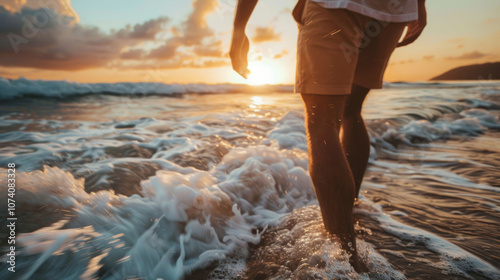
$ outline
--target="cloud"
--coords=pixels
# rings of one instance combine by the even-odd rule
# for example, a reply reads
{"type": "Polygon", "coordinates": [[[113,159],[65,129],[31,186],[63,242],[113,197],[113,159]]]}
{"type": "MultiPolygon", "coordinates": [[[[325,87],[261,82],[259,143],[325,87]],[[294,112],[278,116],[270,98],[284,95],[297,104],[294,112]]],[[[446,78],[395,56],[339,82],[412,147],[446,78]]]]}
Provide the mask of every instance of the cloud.
{"type": "Polygon", "coordinates": [[[191,63],[190,67],[197,68],[207,68],[218,67],[227,66],[231,64],[227,61],[223,60],[207,60],[200,63],[192,62],[191,63]]]}
{"type": "Polygon", "coordinates": [[[197,61],[201,57],[216,57],[221,58],[225,55],[222,49],[222,41],[216,39],[214,30],[209,27],[206,21],[207,16],[215,11],[219,4],[217,0],[194,0],[192,4],[193,10],[186,20],[178,26],[173,26],[171,29],[174,36],[166,40],[164,44],[150,51],[147,57],[150,59],[165,60],[177,59],[167,63],[163,62],[159,64],[166,68],[177,67],[200,67],[200,65],[207,67],[215,67],[219,65],[227,65],[228,61],[215,63],[213,60],[209,61],[197,61]]]}
{"type": "Polygon", "coordinates": [[[170,30],[171,33],[175,36],[181,36],[182,33],[181,32],[180,28],[177,26],[172,26],[170,30]]]}
{"type": "Polygon", "coordinates": [[[7,77],[12,74],[10,71],[4,71],[0,69],[0,77],[7,77]]]}
{"type": "Polygon", "coordinates": [[[208,25],[206,21],[206,17],[215,10],[218,6],[218,0],[194,0],[192,5],[193,7],[193,11],[185,22],[183,22],[182,27],[184,34],[183,38],[186,45],[197,45],[201,44],[203,40],[207,37],[212,36],[214,32],[208,25]]]}
{"type": "Polygon", "coordinates": [[[107,33],[96,27],[81,26],[78,22],[78,16],[71,7],[69,0],[4,0],[0,6],[0,66],[9,67],[22,67],[57,70],[79,70],[102,67],[130,69],[146,68],[155,65],[166,68],[195,67],[215,67],[228,64],[222,49],[222,41],[217,39],[214,30],[208,26],[206,19],[209,14],[214,12],[218,4],[217,0],[194,0],[192,4],[193,10],[186,20],[180,24],[165,28],[171,21],[166,17],[161,17],[138,24],[107,33]],[[160,45],[159,36],[169,32],[169,37],[160,45]],[[55,9],[44,7],[43,3],[53,3],[47,6],[55,9]]]}
{"type": "Polygon", "coordinates": [[[451,44],[456,45],[457,48],[462,48],[464,46],[464,42],[467,40],[463,37],[458,37],[456,38],[450,39],[445,41],[444,43],[447,44],[451,44]]]}
{"type": "Polygon", "coordinates": [[[433,60],[435,56],[433,55],[426,55],[428,56],[423,56],[423,60],[433,60]]]}
{"type": "Polygon", "coordinates": [[[413,63],[416,62],[412,59],[407,59],[409,60],[403,60],[398,63],[401,64],[413,63]]]}
{"type": "Polygon", "coordinates": [[[183,46],[188,47],[195,47],[195,52],[201,55],[214,56],[217,52],[216,47],[221,45],[221,42],[212,42],[208,46],[204,44],[205,39],[213,36],[214,32],[208,25],[205,18],[216,9],[218,5],[217,0],[194,0],[192,4],[193,11],[185,21],[179,26],[175,26],[170,29],[174,32],[174,36],[166,40],[164,44],[154,49],[149,53],[148,58],[153,59],[167,60],[172,58],[177,55],[178,48],[183,46]]]}
{"type": "Polygon", "coordinates": [[[70,1],[72,0],[2,0],[1,5],[8,11],[12,13],[21,12],[23,8],[29,8],[34,10],[45,9],[50,9],[60,15],[66,16],[73,19],[74,22],[78,22],[79,18],[77,14],[72,7],[70,1]]]}
{"type": "Polygon", "coordinates": [[[80,70],[104,66],[113,60],[119,58],[121,51],[139,44],[146,40],[152,40],[162,30],[161,26],[169,20],[163,17],[130,27],[124,28],[110,34],[106,34],[96,27],[87,27],[76,23],[67,16],[59,14],[49,9],[42,8],[36,9],[24,8],[19,12],[11,13],[0,5],[0,65],[10,67],[26,67],[57,70],[80,70]]]}
{"type": "Polygon", "coordinates": [[[221,57],[223,56],[222,45],[222,41],[218,40],[220,41],[215,41],[211,42],[206,45],[202,45],[196,46],[193,50],[195,54],[199,56],[214,57],[221,57]]]}
{"type": "Polygon", "coordinates": [[[474,51],[461,54],[463,55],[457,56],[448,56],[447,59],[465,60],[472,59],[478,59],[486,56],[489,54],[481,53],[476,50],[474,51]]]}
{"type": "Polygon", "coordinates": [[[174,58],[177,53],[177,49],[181,44],[177,43],[176,40],[169,39],[165,44],[150,51],[147,57],[149,59],[168,60],[174,58]]]}
{"type": "Polygon", "coordinates": [[[134,49],[124,52],[123,52],[120,54],[120,58],[126,60],[138,60],[144,57],[144,51],[141,49],[134,49]]]}
{"type": "Polygon", "coordinates": [[[446,41],[445,42],[445,43],[450,44],[456,44],[461,43],[466,40],[465,39],[464,37],[458,37],[456,38],[450,39],[446,41]]]}
{"type": "MultiPolygon", "coordinates": [[[[160,18],[150,20],[141,24],[135,25],[132,29],[125,32],[125,36],[133,39],[150,40],[154,40],[156,36],[164,30],[164,24],[168,22],[168,18],[164,17],[158,17],[160,18]]],[[[129,29],[130,27],[126,28],[129,29]]]]}
{"type": "Polygon", "coordinates": [[[274,57],[274,59],[278,59],[288,54],[289,53],[287,49],[282,50],[280,53],[274,55],[273,59],[274,57]]]}
{"type": "Polygon", "coordinates": [[[281,34],[275,32],[275,30],[271,27],[257,27],[255,30],[254,36],[252,37],[252,41],[255,43],[260,43],[268,41],[280,41],[281,39],[281,34]]]}
{"type": "Polygon", "coordinates": [[[235,9],[237,0],[218,0],[218,5],[216,11],[218,18],[222,20],[228,16],[232,18],[234,14],[235,9]]]}
{"type": "Polygon", "coordinates": [[[114,67],[123,69],[136,70],[163,69],[193,68],[210,68],[226,66],[230,65],[230,62],[227,60],[218,59],[202,60],[197,59],[197,57],[189,55],[179,55],[169,60],[157,61],[142,62],[136,63],[130,63],[124,64],[120,61],[115,64],[114,67]]]}
{"type": "Polygon", "coordinates": [[[496,18],[490,18],[486,20],[482,23],[487,24],[488,24],[488,25],[496,23],[500,21],[500,18],[498,17],[496,18]]]}

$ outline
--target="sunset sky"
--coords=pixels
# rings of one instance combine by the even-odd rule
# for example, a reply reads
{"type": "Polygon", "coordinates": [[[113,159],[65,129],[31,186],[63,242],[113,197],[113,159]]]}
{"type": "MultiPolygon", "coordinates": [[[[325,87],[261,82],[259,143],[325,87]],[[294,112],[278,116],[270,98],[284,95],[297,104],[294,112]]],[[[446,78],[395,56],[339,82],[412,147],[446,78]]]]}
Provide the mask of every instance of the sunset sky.
{"type": "MultiPolygon", "coordinates": [[[[72,0],[0,0],[0,76],[7,78],[19,78],[89,82],[153,82],[176,83],[245,83],[245,80],[232,71],[227,53],[229,48],[235,0],[72,0]]],[[[496,61],[500,61],[500,0],[427,0],[428,26],[419,40],[410,46],[397,49],[393,55],[385,77],[385,81],[424,81],[456,66],[496,61]]],[[[297,27],[290,13],[296,0],[260,0],[247,28],[247,34],[251,41],[249,69],[253,72],[253,82],[290,84],[294,82],[297,27]]]]}

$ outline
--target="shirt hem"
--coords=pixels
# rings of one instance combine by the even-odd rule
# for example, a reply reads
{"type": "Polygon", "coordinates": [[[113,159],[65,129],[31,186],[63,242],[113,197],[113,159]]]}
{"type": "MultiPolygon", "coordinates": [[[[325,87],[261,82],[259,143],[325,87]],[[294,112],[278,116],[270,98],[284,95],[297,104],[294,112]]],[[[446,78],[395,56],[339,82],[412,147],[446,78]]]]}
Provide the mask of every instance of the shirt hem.
{"type": "Polygon", "coordinates": [[[418,13],[397,14],[393,14],[374,9],[361,5],[357,3],[349,2],[344,2],[320,1],[312,1],[318,4],[325,8],[332,9],[346,9],[369,17],[378,20],[388,22],[409,22],[414,21],[418,19],[418,13]]]}

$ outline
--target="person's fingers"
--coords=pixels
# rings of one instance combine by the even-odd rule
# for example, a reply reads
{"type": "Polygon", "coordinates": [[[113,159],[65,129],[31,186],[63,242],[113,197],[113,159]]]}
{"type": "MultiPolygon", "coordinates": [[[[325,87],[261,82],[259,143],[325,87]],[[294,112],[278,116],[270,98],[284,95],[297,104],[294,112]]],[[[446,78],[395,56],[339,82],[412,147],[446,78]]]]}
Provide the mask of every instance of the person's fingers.
{"type": "Polygon", "coordinates": [[[249,73],[249,71],[246,66],[245,63],[240,63],[234,67],[233,68],[234,70],[244,78],[246,79],[249,73]]]}
{"type": "Polygon", "coordinates": [[[240,75],[246,79],[250,73],[248,66],[248,61],[249,41],[246,35],[243,37],[237,38],[233,37],[232,47],[230,52],[230,56],[233,70],[234,70],[240,75]]]}
{"type": "Polygon", "coordinates": [[[247,68],[248,66],[247,57],[246,53],[242,54],[243,53],[233,53],[231,56],[231,61],[233,70],[234,70],[244,78],[246,79],[248,75],[250,72],[247,68]]]}
{"type": "Polygon", "coordinates": [[[244,78],[247,79],[249,74],[252,72],[248,69],[246,68],[245,68],[241,71],[243,72],[238,73],[244,78]]]}
{"type": "Polygon", "coordinates": [[[235,71],[244,78],[246,79],[248,74],[249,74],[249,71],[246,66],[245,67],[243,63],[233,63],[233,70],[235,71]]]}
{"type": "Polygon", "coordinates": [[[233,35],[230,53],[229,53],[231,60],[233,70],[234,70],[244,78],[246,79],[250,72],[247,67],[248,67],[248,58],[247,60],[249,49],[249,41],[247,36],[243,33],[238,33],[234,32],[233,35]]]}
{"type": "Polygon", "coordinates": [[[420,36],[423,31],[425,24],[417,23],[408,26],[408,30],[405,36],[401,42],[397,44],[397,47],[400,47],[408,45],[412,43],[420,36]]]}
{"type": "Polygon", "coordinates": [[[416,40],[415,33],[407,33],[407,34],[404,38],[400,43],[398,43],[397,47],[405,46],[415,41],[416,40]]]}
{"type": "Polygon", "coordinates": [[[234,70],[238,72],[238,70],[240,67],[241,62],[240,61],[239,57],[240,57],[236,52],[235,50],[232,50],[230,54],[230,57],[233,70],[234,70]]]}
{"type": "Polygon", "coordinates": [[[408,45],[414,42],[418,37],[419,36],[413,36],[405,38],[402,42],[398,43],[397,47],[400,47],[408,45]]]}
{"type": "Polygon", "coordinates": [[[250,74],[250,70],[248,68],[248,63],[246,53],[242,57],[241,63],[237,72],[244,78],[247,79],[248,75],[250,74]]]}
{"type": "Polygon", "coordinates": [[[403,41],[398,44],[398,48],[400,46],[404,46],[408,45],[412,43],[422,34],[423,30],[424,29],[420,29],[418,30],[406,37],[405,38],[403,41]]]}
{"type": "Polygon", "coordinates": [[[239,72],[240,67],[239,64],[240,63],[237,63],[233,58],[231,61],[232,63],[232,67],[234,71],[239,72]]]}

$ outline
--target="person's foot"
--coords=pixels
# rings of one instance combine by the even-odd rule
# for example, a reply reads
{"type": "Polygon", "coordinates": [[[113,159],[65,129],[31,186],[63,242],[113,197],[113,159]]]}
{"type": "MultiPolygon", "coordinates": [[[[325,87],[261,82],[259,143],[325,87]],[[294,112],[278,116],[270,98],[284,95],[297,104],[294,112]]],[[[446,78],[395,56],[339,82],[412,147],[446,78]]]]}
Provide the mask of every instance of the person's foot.
{"type": "Polygon", "coordinates": [[[346,241],[345,239],[343,242],[341,238],[341,245],[344,250],[350,254],[349,261],[349,262],[353,268],[354,268],[357,273],[364,273],[369,271],[368,268],[365,263],[361,261],[357,253],[356,243],[354,238],[350,239],[355,241],[354,242],[350,241],[346,241]]]}
{"type": "Polygon", "coordinates": [[[349,259],[349,261],[351,265],[355,270],[358,273],[364,273],[369,271],[369,270],[365,263],[360,260],[357,254],[358,253],[353,253],[349,259]]]}
{"type": "Polygon", "coordinates": [[[339,237],[340,241],[340,245],[344,251],[345,250],[348,254],[350,254],[349,258],[349,262],[354,269],[357,273],[361,273],[368,272],[368,268],[364,262],[360,261],[358,254],[358,252],[356,246],[356,238],[352,235],[354,234],[347,234],[343,236],[339,236],[339,235],[334,233],[330,233],[331,237],[335,236],[339,237]]]}

